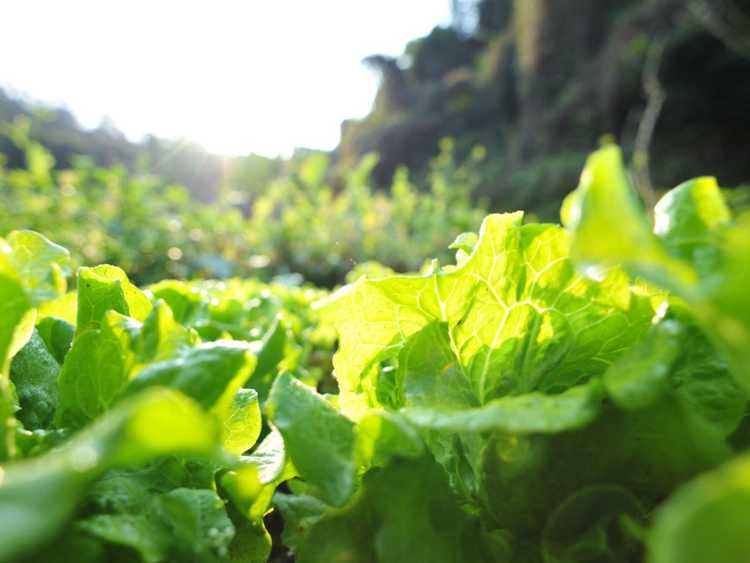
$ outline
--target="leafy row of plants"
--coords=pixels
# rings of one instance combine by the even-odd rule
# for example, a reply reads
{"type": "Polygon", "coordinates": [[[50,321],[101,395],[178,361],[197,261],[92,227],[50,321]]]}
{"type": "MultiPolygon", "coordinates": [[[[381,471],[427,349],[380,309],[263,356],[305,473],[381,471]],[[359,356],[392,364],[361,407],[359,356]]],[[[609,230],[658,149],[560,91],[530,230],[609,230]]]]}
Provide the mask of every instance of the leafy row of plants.
{"type": "Polygon", "coordinates": [[[750,215],[733,220],[713,178],[698,178],[669,191],[655,207],[653,229],[628,184],[618,149],[608,146],[590,157],[579,186],[567,199],[561,213],[565,226],[523,223],[522,213],[488,216],[478,235],[465,234],[455,242],[457,265],[441,267],[428,276],[395,276],[379,280],[361,280],[333,297],[328,312],[340,335],[340,346],[333,363],[341,390],[337,405],[354,421],[380,408],[418,427],[428,455],[419,462],[402,462],[364,480],[358,500],[343,511],[326,513],[299,545],[303,560],[325,561],[320,545],[329,545],[333,553],[356,553],[352,560],[401,561],[409,554],[417,561],[483,560],[524,562],[641,561],[646,556],[651,563],[743,562],[748,552],[748,460],[747,392],[750,388],[750,278],[750,215]],[[421,510],[398,504],[396,483],[409,483],[417,489],[430,473],[454,494],[440,507],[429,485],[422,493],[421,510]]]}
{"type": "Polygon", "coordinates": [[[138,283],[150,283],[164,278],[227,277],[233,273],[249,273],[247,262],[242,253],[247,246],[242,213],[227,206],[197,205],[186,188],[168,183],[154,176],[132,174],[120,166],[108,168],[97,166],[88,158],[80,157],[71,170],[57,170],[51,153],[43,146],[27,137],[24,129],[19,125],[10,129],[11,136],[25,154],[26,168],[5,168],[0,154],[0,197],[4,203],[0,210],[0,233],[17,229],[31,229],[42,232],[70,250],[75,265],[95,265],[106,262],[122,266],[138,283]]]}
{"type": "Polygon", "coordinates": [[[343,189],[337,191],[328,182],[328,160],[323,154],[312,157],[303,164],[298,173],[274,184],[255,200],[249,222],[252,246],[268,258],[277,270],[299,272],[309,281],[330,287],[344,280],[346,274],[362,262],[376,261],[400,272],[418,270],[424,260],[437,252],[443,260],[450,256],[443,249],[461,232],[474,228],[486,213],[484,204],[473,202],[478,181],[475,164],[484,158],[483,149],[477,148],[467,162],[456,163],[451,140],[443,140],[441,154],[432,161],[428,177],[429,190],[423,191],[410,179],[408,170],[403,168],[396,172],[389,192],[373,189],[371,175],[378,158],[370,154],[346,175],[343,189]]]}
{"type": "Polygon", "coordinates": [[[103,168],[82,157],[71,170],[54,170],[54,159],[43,146],[27,138],[22,128],[10,129],[14,140],[26,152],[26,169],[5,169],[0,154],[0,233],[22,228],[36,230],[70,250],[75,265],[118,264],[139,284],[152,283],[162,279],[223,278],[238,276],[266,278],[296,272],[306,279],[329,287],[342,282],[347,272],[361,261],[377,260],[403,272],[418,268],[421,259],[446,246],[458,233],[474,227],[486,212],[470,200],[475,183],[469,167],[455,163],[449,145],[433,164],[429,191],[421,191],[409,180],[406,170],[400,172],[389,193],[374,190],[370,175],[375,159],[369,156],[344,179],[345,190],[334,190],[328,183],[328,159],[316,154],[299,163],[290,163],[291,170],[279,180],[264,187],[260,196],[239,180],[229,188],[222,201],[198,205],[184,187],[167,183],[157,177],[133,174],[121,167],[103,168]]]}
{"type": "Polygon", "coordinates": [[[591,561],[670,563],[744,563],[750,546],[750,431],[747,396],[750,385],[749,215],[732,218],[713,178],[698,178],[669,191],[656,206],[652,226],[630,188],[616,147],[605,147],[590,157],[578,187],[564,203],[561,225],[524,223],[522,212],[487,216],[478,233],[464,233],[454,241],[455,265],[434,264],[423,274],[362,278],[333,294],[250,282],[163,282],[141,291],[113,265],[79,269],[76,293],[64,293],[69,258],[63,249],[31,231],[10,233],[0,252],[0,358],[2,362],[2,481],[0,485],[0,561],[276,561],[439,562],[488,561],[563,563],[591,561]],[[337,392],[326,375],[334,329],[340,339],[333,361],[337,392]]]}
{"type": "MultiPolygon", "coordinates": [[[[271,544],[261,520],[270,498],[258,498],[260,461],[267,454],[286,468],[279,434],[262,427],[260,409],[278,369],[293,370],[301,382],[318,386],[329,372],[334,335],[323,329],[310,305],[326,293],[319,290],[249,281],[193,282],[163,281],[143,291],[132,284],[122,270],[109,264],[77,270],[77,291],[66,293],[70,262],[68,251],[33,231],[12,231],[0,244],[0,519],[0,561],[186,561],[266,561],[271,544]],[[248,458],[240,457],[261,439],[262,445],[248,458]],[[256,503],[251,516],[248,503],[256,503]]],[[[277,469],[269,467],[262,477],[277,469]]]]}

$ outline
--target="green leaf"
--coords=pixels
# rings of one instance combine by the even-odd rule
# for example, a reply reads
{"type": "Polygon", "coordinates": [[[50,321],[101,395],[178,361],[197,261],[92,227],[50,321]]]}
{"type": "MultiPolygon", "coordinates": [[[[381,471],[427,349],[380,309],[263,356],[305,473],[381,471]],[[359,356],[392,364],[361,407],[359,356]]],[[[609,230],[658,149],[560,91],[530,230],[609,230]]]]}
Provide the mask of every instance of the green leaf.
{"type": "MultiPolygon", "coordinates": [[[[36,309],[28,309],[16,325],[13,333],[8,352],[8,359],[12,360],[19,351],[24,347],[31,337],[35,328],[36,314],[36,309]]],[[[5,369],[4,373],[8,373],[9,365],[5,369]]]]}
{"type": "Polygon", "coordinates": [[[164,360],[175,354],[183,348],[196,344],[198,340],[197,335],[176,322],[171,309],[165,302],[160,300],[155,303],[153,308],[144,322],[140,334],[140,339],[138,343],[138,358],[140,362],[145,363],[164,360]]]}
{"type": "Polygon", "coordinates": [[[50,241],[39,233],[23,230],[9,233],[6,240],[12,250],[10,255],[11,261],[22,282],[31,300],[35,305],[61,296],[65,293],[67,286],[66,278],[70,273],[70,255],[66,249],[50,241]]]}
{"type": "Polygon", "coordinates": [[[50,317],[58,318],[74,326],[76,322],[78,305],[77,291],[71,291],[60,297],[53,300],[42,303],[37,310],[37,317],[40,320],[50,317]]]}
{"type": "Polygon", "coordinates": [[[35,330],[29,342],[16,354],[11,365],[11,378],[14,384],[19,401],[20,411],[17,416],[27,429],[42,429],[50,426],[58,401],[58,374],[61,367],[47,349],[39,333],[35,330]]]}
{"type": "Polygon", "coordinates": [[[242,516],[253,522],[261,520],[267,511],[276,488],[280,483],[296,476],[296,471],[288,460],[283,438],[277,430],[272,429],[251,455],[243,456],[239,465],[223,474],[221,478],[221,485],[236,508],[242,516]]]}
{"type": "Polygon", "coordinates": [[[317,523],[329,508],[327,504],[316,498],[308,495],[294,495],[277,492],[273,498],[273,504],[281,513],[285,524],[282,533],[283,544],[293,551],[297,551],[300,544],[308,533],[311,527],[317,523]]]}
{"type": "Polygon", "coordinates": [[[187,488],[179,486],[167,491],[144,488],[136,492],[141,494],[139,500],[124,511],[108,514],[97,514],[76,523],[76,528],[109,543],[127,546],[136,551],[145,562],[172,561],[226,561],[230,545],[235,535],[235,528],[227,516],[223,502],[213,490],[187,488]]]}
{"type": "Polygon", "coordinates": [[[170,307],[177,322],[186,325],[196,317],[201,311],[203,306],[202,293],[195,287],[190,287],[188,283],[172,280],[164,280],[150,287],[150,290],[153,295],[155,300],[164,300],[170,307]]]}
{"type": "Polygon", "coordinates": [[[621,265],[634,275],[641,275],[671,290],[687,291],[696,280],[695,272],[670,256],[659,240],[651,231],[650,226],[630,184],[623,166],[620,150],[614,146],[607,146],[592,154],[588,159],[578,188],[568,196],[570,201],[566,225],[572,234],[571,256],[586,268],[595,265],[621,265]]]}
{"type": "Polygon", "coordinates": [[[222,420],[228,416],[235,395],[247,379],[255,363],[248,344],[244,342],[234,341],[216,341],[185,349],[174,358],[149,365],[137,374],[128,387],[127,393],[132,394],[152,386],[164,386],[179,390],[195,400],[206,409],[213,409],[222,420]]]}
{"type": "Polygon", "coordinates": [[[713,179],[703,178],[684,183],[666,194],[656,206],[655,234],[650,231],[644,213],[633,202],[633,192],[626,180],[619,149],[608,147],[593,154],[588,161],[578,188],[570,197],[569,226],[572,236],[572,254],[585,268],[593,265],[606,266],[620,264],[633,276],[639,276],[672,292],[686,301],[706,332],[729,361],[735,376],[746,392],[750,392],[750,295],[747,289],[747,264],[750,259],[750,215],[741,217],[735,222],[730,221],[729,212],[713,179]]]}
{"type": "Polygon", "coordinates": [[[723,436],[728,436],[735,431],[746,414],[747,400],[739,385],[732,376],[726,361],[718,352],[706,335],[696,324],[694,318],[686,311],[673,307],[669,314],[683,325],[679,341],[680,353],[674,363],[670,380],[676,396],[686,410],[696,415],[713,427],[723,436]]]}
{"type": "Polygon", "coordinates": [[[568,256],[568,236],[555,225],[521,225],[521,213],[487,216],[472,255],[461,267],[427,276],[395,276],[382,280],[361,280],[335,294],[323,312],[339,332],[340,345],[333,362],[341,390],[340,404],[346,413],[356,418],[368,408],[381,406],[378,364],[397,355],[400,387],[396,392],[396,405],[421,403],[431,408],[437,400],[473,408],[503,396],[534,391],[557,393],[600,373],[648,328],[654,312],[650,296],[608,276],[601,283],[578,274],[568,256]],[[447,393],[450,399],[438,399],[447,393]]]}
{"type": "Polygon", "coordinates": [[[319,489],[324,500],[335,505],[342,505],[353,494],[355,483],[355,439],[354,424],[328,404],[324,398],[297,380],[289,373],[283,373],[275,381],[265,407],[265,412],[268,418],[282,434],[288,455],[302,478],[319,489]]]}
{"type": "Polygon", "coordinates": [[[704,297],[697,301],[690,302],[706,333],[714,337],[714,344],[725,354],[736,377],[746,392],[750,394],[750,294],[747,290],[748,286],[748,274],[747,265],[750,261],[750,213],[742,216],[729,228],[724,231],[720,248],[723,256],[722,266],[717,275],[707,279],[702,288],[704,297]]]}
{"type": "Polygon", "coordinates": [[[474,248],[478,240],[478,234],[471,232],[466,232],[460,234],[449,246],[450,249],[462,250],[468,255],[470,255],[474,248]]]}
{"type": "Polygon", "coordinates": [[[63,363],[66,355],[70,349],[75,332],[75,327],[66,321],[55,317],[50,316],[42,319],[37,323],[37,329],[47,349],[59,364],[63,363]]]}
{"type": "Polygon", "coordinates": [[[257,348],[257,364],[252,375],[245,385],[256,390],[262,403],[266,400],[274,379],[278,372],[278,365],[283,360],[286,343],[286,331],[283,322],[277,317],[264,335],[257,348]]]}
{"type": "Polygon", "coordinates": [[[675,321],[665,321],[654,326],[644,335],[643,339],[629,350],[604,373],[603,380],[608,394],[618,406],[624,409],[638,409],[654,403],[668,390],[668,377],[672,370],[673,365],[680,352],[681,338],[684,334],[681,325],[675,321]]]}
{"type": "Polygon", "coordinates": [[[674,304],[666,314],[668,318],[657,323],[643,336],[642,340],[629,350],[605,372],[603,379],[608,394],[618,407],[627,410],[636,410],[654,404],[666,394],[670,394],[689,411],[717,429],[723,436],[727,436],[735,430],[744,416],[746,401],[740,389],[729,373],[726,363],[717,353],[710,342],[683,307],[674,304]]]}
{"type": "Polygon", "coordinates": [[[649,563],[704,563],[708,561],[719,561],[723,563],[745,563],[750,549],[750,521],[748,517],[750,504],[750,456],[744,455],[716,470],[700,477],[678,490],[657,513],[649,544],[649,563]]]}
{"type": "MultiPolygon", "coordinates": [[[[722,436],[692,413],[669,393],[655,404],[633,411],[622,411],[604,402],[599,418],[580,428],[555,434],[518,435],[502,433],[490,434],[478,443],[479,455],[472,455],[471,442],[466,439],[463,458],[451,449],[452,457],[444,456],[439,462],[450,471],[454,485],[471,504],[487,511],[483,519],[506,531],[514,555],[509,561],[537,561],[541,559],[545,524],[556,507],[579,490],[608,483],[634,492],[648,512],[678,485],[726,460],[731,453],[722,436]]],[[[561,542],[562,549],[577,543],[571,535],[571,542],[561,542]]],[[[593,529],[597,527],[593,510],[589,521],[593,529]]],[[[608,532],[598,546],[609,545],[608,532]]],[[[585,533],[578,537],[588,545],[585,533]]],[[[587,560],[582,554],[575,562],[587,560]]],[[[587,527],[581,520],[578,530],[587,527]]],[[[601,539],[601,531],[593,534],[601,539]]],[[[622,561],[616,557],[609,560],[622,561]]]]}
{"type": "Polygon", "coordinates": [[[356,428],[357,448],[359,463],[367,468],[372,465],[385,466],[395,457],[405,457],[412,458],[421,456],[424,451],[424,445],[417,431],[407,419],[397,414],[385,411],[371,411],[360,419],[356,428]]]}
{"type": "Polygon", "coordinates": [[[98,514],[76,523],[76,527],[90,535],[110,543],[126,546],[134,549],[145,563],[156,563],[165,559],[167,547],[167,530],[159,527],[150,514],[98,514]]]}
{"type": "Polygon", "coordinates": [[[619,148],[610,144],[589,156],[576,191],[571,194],[569,202],[565,207],[563,223],[576,232],[571,252],[575,258],[579,258],[579,251],[586,259],[607,260],[640,260],[652,258],[662,259],[665,255],[657,243],[644,216],[642,207],[630,185],[622,163],[622,156],[619,148]],[[621,234],[617,237],[601,235],[615,229],[621,234]]]}
{"type": "Polygon", "coordinates": [[[16,428],[17,424],[14,415],[15,407],[9,382],[4,376],[0,376],[0,461],[4,461],[12,457],[16,452],[16,428]]]}
{"type": "Polygon", "coordinates": [[[280,433],[273,428],[251,455],[242,457],[240,465],[223,474],[220,481],[221,487],[230,500],[229,513],[235,523],[237,534],[230,548],[231,560],[236,561],[264,563],[268,558],[271,547],[271,539],[262,521],[269,509],[277,485],[295,476],[296,472],[287,458],[283,439],[280,433]]]}
{"type": "Polygon", "coordinates": [[[132,364],[131,340],[133,327],[128,327],[132,320],[111,310],[106,312],[100,324],[101,328],[79,333],[75,338],[62,366],[59,377],[59,402],[54,423],[59,427],[80,428],[107,410],[129,383],[129,369],[132,364]]]}
{"type": "Polygon", "coordinates": [[[670,253],[692,264],[702,275],[711,274],[710,268],[717,266],[718,250],[715,246],[718,242],[717,231],[731,222],[730,212],[721,194],[715,178],[704,177],[688,181],[669,191],[657,204],[654,209],[654,232],[662,241],[670,253]]]}
{"type": "Polygon", "coordinates": [[[288,471],[288,461],[283,437],[277,429],[273,428],[251,455],[242,458],[244,464],[253,464],[258,470],[258,479],[261,484],[266,485],[278,480],[283,475],[288,471]]]}
{"type": "Polygon", "coordinates": [[[27,461],[12,463],[4,467],[4,479],[0,487],[0,521],[4,522],[0,530],[0,561],[7,561],[39,547],[45,542],[53,538],[74,511],[87,484],[110,468],[134,464],[141,464],[162,456],[178,454],[212,456],[216,455],[219,441],[219,430],[213,418],[204,413],[196,403],[183,395],[167,389],[155,389],[123,402],[92,425],[59,448],[49,453],[27,461]]]}
{"type": "Polygon", "coordinates": [[[595,381],[588,384],[573,387],[560,394],[552,395],[537,393],[529,393],[518,396],[496,399],[481,407],[454,411],[423,408],[409,408],[401,411],[409,420],[420,427],[451,432],[483,432],[493,430],[499,430],[514,434],[540,434],[557,433],[582,427],[593,421],[598,415],[603,392],[599,382],[595,381]]]}
{"type": "Polygon", "coordinates": [[[300,563],[326,563],[331,561],[388,562],[426,561],[440,563],[495,561],[480,533],[478,523],[461,510],[440,468],[429,457],[413,461],[398,461],[384,469],[371,472],[365,476],[361,494],[343,509],[330,509],[317,520],[313,517],[305,534],[298,542],[294,560],[300,563]]]}
{"type": "Polygon", "coordinates": [[[48,563],[68,563],[72,561],[79,563],[102,563],[111,558],[112,554],[106,552],[104,544],[100,540],[74,528],[70,528],[65,530],[62,536],[52,544],[46,545],[40,550],[36,550],[27,557],[12,560],[21,563],[34,563],[41,561],[48,563]]]}
{"type": "Polygon", "coordinates": [[[62,444],[66,439],[70,437],[71,432],[65,429],[39,429],[29,430],[16,427],[16,442],[18,458],[31,457],[45,453],[62,444]]]}
{"type": "Polygon", "coordinates": [[[90,513],[101,512],[123,514],[144,512],[155,494],[169,491],[179,487],[190,486],[198,488],[212,483],[212,478],[204,483],[200,478],[195,479],[192,469],[202,466],[202,460],[187,460],[172,456],[154,461],[142,466],[130,466],[109,470],[88,488],[85,500],[90,513]]]}
{"type": "Polygon", "coordinates": [[[0,379],[7,375],[10,359],[25,342],[18,345],[17,331],[22,321],[31,308],[31,303],[11,262],[10,256],[12,251],[9,245],[4,240],[0,238],[0,319],[4,319],[0,326],[0,379]]]}
{"type": "Polygon", "coordinates": [[[597,485],[577,491],[555,508],[545,526],[542,546],[545,563],[578,563],[582,561],[633,561],[641,559],[641,547],[635,539],[629,535],[623,524],[626,516],[636,522],[645,522],[646,513],[638,500],[628,491],[619,487],[606,485],[597,485]]]}
{"type": "Polygon", "coordinates": [[[11,258],[12,248],[0,237],[0,320],[0,390],[0,462],[15,455],[15,437],[16,421],[13,415],[15,408],[12,387],[9,380],[10,362],[12,358],[25,344],[31,334],[35,318],[34,312],[31,308],[31,302],[19,279],[11,258]]]}
{"type": "Polygon", "coordinates": [[[235,528],[225,511],[223,502],[214,491],[179,488],[159,496],[157,500],[157,514],[168,526],[175,559],[183,561],[199,561],[209,563],[225,561],[229,554],[229,547],[235,534],[235,528]]]}
{"type": "Polygon", "coordinates": [[[240,389],[236,393],[231,405],[228,415],[223,424],[223,446],[227,452],[239,455],[243,453],[254,445],[260,435],[262,424],[257,392],[251,389],[240,389]]]}
{"type": "MultiPolygon", "coordinates": [[[[251,521],[239,515],[233,519],[235,529],[235,535],[229,547],[229,560],[238,563],[266,563],[269,559],[271,553],[272,543],[272,539],[265,527],[262,520],[251,521]]],[[[228,511],[231,519],[234,512],[231,508],[228,511]]]]}
{"type": "Polygon", "coordinates": [[[460,266],[469,258],[478,240],[478,234],[471,232],[467,232],[459,235],[448,248],[456,250],[456,264],[460,266]]]}
{"type": "Polygon", "coordinates": [[[125,273],[119,268],[109,265],[101,265],[93,268],[81,267],[78,272],[78,306],[76,326],[78,334],[92,328],[99,328],[106,311],[113,310],[121,314],[129,316],[141,322],[145,320],[152,308],[150,301],[144,293],[129,282],[125,273]]]}

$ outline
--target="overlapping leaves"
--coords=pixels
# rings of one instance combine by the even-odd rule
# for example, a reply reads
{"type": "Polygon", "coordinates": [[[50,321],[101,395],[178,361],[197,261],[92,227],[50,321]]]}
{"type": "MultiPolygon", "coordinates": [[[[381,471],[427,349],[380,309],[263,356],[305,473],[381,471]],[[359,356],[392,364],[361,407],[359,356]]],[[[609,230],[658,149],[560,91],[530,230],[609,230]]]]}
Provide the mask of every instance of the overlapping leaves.
{"type": "Polygon", "coordinates": [[[77,293],[64,294],[68,259],[63,249],[32,232],[13,233],[0,243],[0,460],[0,561],[266,561],[272,545],[263,521],[275,509],[284,517],[283,543],[297,561],[445,562],[476,561],[567,563],[591,561],[674,563],[742,563],[747,553],[747,412],[750,318],[746,287],[750,240],[747,218],[732,218],[713,179],[701,178],[669,191],[655,209],[653,229],[629,185],[616,148],[607,147],[594,154],[562,213],[565,226],[523,223],[522,213],[490,215],[477,234],[465,233],[455,241],[456,265],[432,268],[429,274],[360,279],[322,303],[322,313],[337,329],[340,345],[333,362],[340,392],[334,395],[327,374],[332,335],[309,305],[321,292],[244,282],[162,282],[142,292],[114,265],[79,270],[77,293]]]}
{"type": "MultiPolygon", "coordinates": [[[[433,408],[442,410],[471,409],[486,421],[495,418],[497,428],[503,428],[501,411],[517,402],[521,411],[535,402],[523,396],[536,391],[550,396],[537,402],[537,412],[553,407],[558,393],[599,375],[645,332],[654,314],[654,297],[631,288],[620,272],[614,270],[600,283],[578,273],[568,255],[568,235],[554,225],[521,225],[522,214],[492,215],[485,220],[472,253],[459,268],[447,268],[425,277],[398,276],[381,280],[362,280],[340,292],[328,307],[329,316],[338,327],[341,343],[334,361],[342,392],[341,402],[355,417],[357,406],[377,406],[433,408]],[[380,370],[383,361],[394,359],[398,367],[392,372],[380,370]],[[498,417],[486,416],[495,411],[498,417]]],[[[420,409],[420,420],[428,419],[420,409]]]]}
{"type": "Polygon", "coordinates": [[[484,544],[495,560],[569,562],[581,560],[636,561],[643,559],[642,527],[646,513],[680,484],[730,458],[748,403],[739,386],[744,379],[744,296],[734,295],[746,275],[740,261],[747,229],[732,222],[713,180],[700,179],[674,189],[656,207],[656,230],[652,233],[611,147],[593,155],[578,187],[562,211],[569,230],[551,225],[523,225],[521,213],[488,216],[477,236],[465,235],[456,240],[457,263],[423,276],[395,276],[374,280],[362,279],[335,294],[323,310],[339,330],[340,347],[333,361],[341,389],[338,405],[355,420],[376,407],[395,411],[420,429],[432,455],[442,466],[454,491],[479,518],[494,543],[484,544]],[[592,505],[612,500],[612,511],[593,511],[592,505]],[[610,482],[612,489],[596,488],[610,482]]]}
{"type": "MultiPolygon", "coordinates": [[[[136,557],[148,562],[175,560],[228,561],[265,561],[271,544],[262,522],[275,486],[262,490],[221,488],[229,497],[219,497],[219,477],[234,471],[259,471],[276,457],[283,468],[286,457],[283,441],[277,440],[275,449],[264,446],[247,459],[240,456],[254,446],[262,431],[260,404],[256,390],[242,387],[256,370],[255,353],[264,349],[247,341],[221,339],[203,342],[197,331],[178,322],[171,306],[133,286],[121,270],[110,265],[78,270],[78,291],[71,297],[65,296],[64,251],[34,232],[12,233],[3,247],[1,278],[7,314],[2,318],[2,363],[8,365],[2,376],[2,400],[4,456],[20,458],[2,467],[0,474],[0,561],[15,561],[27,557],[55,561],[72,557],[93,561],[136,557]],[[250,504],[260,508],[250,511],[242,510],[250,504]],[[43,312],[35,326],[37,307],[43,312]]],[[[272,373],[285,355],[264,359],[263,374],[272,373]]]]}
{"type": "MultiPolygon", "coordinates": [[[[714,178],[699,178],[685,183],[667,193],[654,208],[653,227],[637,203],[622,165],[617,147],[606,147],[591,156],[578,189],[570,195],[562,213],[573,235],[572,252],[583,263],[604,266],[620,263],[629,273],[671,291],[678,318],[684,323],[669,326],[633,355],[629,365],[611,377],[613,398],[627,408],[665,392],[671,382],[677,404],[703,425],[702,444],[710,443],[710,435],[732,436],[732,442],[740,451],[750,445],[743,421],[747,415],[747,394],[750,389],[750,292],[750,224],[748,216],[732,217],[714,178]],[[665,336],[667,332],[683,331],[678,338],[665,336]],[[685,318],[693,319],[685,328],[685,318]]],[[[747,559],[747,516],[750,510],[746,482],[749,475],[745,455],[679,489],[658,512],[650,545],[649,561],[656,563],[685,563],[711,560],[726,563],[738,563],[747,559]]]]}

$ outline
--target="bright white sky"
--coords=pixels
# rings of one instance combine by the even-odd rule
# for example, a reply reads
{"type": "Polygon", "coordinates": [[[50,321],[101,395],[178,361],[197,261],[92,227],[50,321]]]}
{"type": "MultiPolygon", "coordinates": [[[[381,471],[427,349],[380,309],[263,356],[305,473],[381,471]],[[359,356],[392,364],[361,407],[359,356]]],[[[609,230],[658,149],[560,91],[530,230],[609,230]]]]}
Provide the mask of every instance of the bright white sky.
{"type": "Polygon", "coordinates": [[[170,138],[187,137],[216,152],[228,154],[288,154],[297,146],[332,149],[338,140],[341,120],[366,114],[372,102],[378,78],[360,63],[365,56],[376,53],[399,55],[407,42],[450,20],[450,0],[4,0],[0,36],[0,85],[32,98],[66,105],[86,127],[95,127],[106,114],[134,141],[147,133],[170,138]]]}

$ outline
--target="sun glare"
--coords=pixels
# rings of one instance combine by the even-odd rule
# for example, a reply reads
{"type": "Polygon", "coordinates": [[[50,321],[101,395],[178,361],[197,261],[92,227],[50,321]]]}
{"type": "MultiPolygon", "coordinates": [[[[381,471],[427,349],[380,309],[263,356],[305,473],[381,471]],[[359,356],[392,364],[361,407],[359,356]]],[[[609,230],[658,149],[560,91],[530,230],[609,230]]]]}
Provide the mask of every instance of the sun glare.
{"type": "Polygon", "coordinates": [[[0,37],[0,49],[16,54],[4,62],[3,85],[46,101],[65,103],[85,126],[95,127],[105,114],[132,139],[150,133],[167,137],[189,137],[213,151],[228,154],[255,152],[268,155],[289,154],[297,146],[332,149],[339,137],[341,120],[365,115],[372,104],[377,78],[361,64],[361,59],[373,53],[401,54],[408,40],[449,19],[449,0],[413,0],[407,3],[390,0],[353,2],[340,0],[310,3],[290,0],[271,2],[219,1],[98,3],[82,0],[62,2],[32,0],[14,3],[5,9],[7,19],[32,22],[43,42],[29,42],[25,36],[28,26],[8,26],[0,37]]]}

